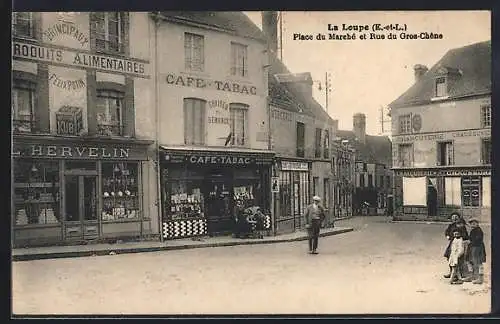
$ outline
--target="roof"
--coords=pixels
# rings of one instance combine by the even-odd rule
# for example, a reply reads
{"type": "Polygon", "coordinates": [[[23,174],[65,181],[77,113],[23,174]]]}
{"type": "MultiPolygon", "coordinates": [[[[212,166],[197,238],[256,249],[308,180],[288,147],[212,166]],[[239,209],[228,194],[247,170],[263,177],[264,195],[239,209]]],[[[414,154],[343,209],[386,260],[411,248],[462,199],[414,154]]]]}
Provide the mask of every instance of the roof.
{"type": "Polygon", "coordinates": [[[165,18],[180,23],[188,23],[208,26],[214,28],[221,29],[221,31],[232,33],[239,36],[255,39],[266,43],[266,38],[262,31],[242,12],[218,11],[161,11],[161,15],[165,18]]]}
{"type": "Polygon", "coordinates": [[[392,166],[392,144],[388,136],[380,136],[366,135],[366,140],[365,144],[358,141],[353,131],[343,130],[337,130],[337,137],[349,140],[349,144],[355,149],[357,159],[367,163],[378,163],[383,164],[389,167],[392,166]]]}
{"type": "Polygon", "coordinates": [[[455,74],[456,79],[450,84],[449,95],[449,99],[459,98],[474,95],[491,94],[491,41],[487,41],[449,50],[431,69],[424,74],[419,81],[414,84],[398,98],[391,103],[389,107],[394,108],[417,105],[427,104],[431,102],[431,98],[435,97],[435,78],[442,75],[443,71],[455,74]]]}

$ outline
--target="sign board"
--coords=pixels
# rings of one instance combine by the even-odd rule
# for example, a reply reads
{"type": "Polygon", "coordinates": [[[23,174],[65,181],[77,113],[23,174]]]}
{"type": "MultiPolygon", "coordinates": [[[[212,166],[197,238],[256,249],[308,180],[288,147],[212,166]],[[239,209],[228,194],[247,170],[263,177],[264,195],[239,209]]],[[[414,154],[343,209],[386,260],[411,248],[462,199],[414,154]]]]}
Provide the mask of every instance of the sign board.
{"type": "Polygon", "coordinates": [[[422,134],[410,135],[401,135],[393,136],[393,143],[411,143],[417,141],[436,141],[451,140],[464,137],[491,137],[491,128],[485,129],[478,129],[458,131],[447,132],[433,133],[422,134]]]}
{"type": "Polygon", "coordinates": [[[394,170],[397,176],[408,177],[416,177],[431,176],[429,177],[446,176],[450,177],[453,176],[472,176],[476,175],[489,176],[491,175],[491,170],[486,169],[474,170],[459,170],[461,169],[453,170],[422,170],[414,169],[412,170],[394,170]]]}
{"type": "Polygon", "coordinates": [[[281,170],[288,171],[307,171],[309,170],[309,166],[307,162],[287,161],[281,161],[281,170]]]}
{"type": "Polygon", "coordinates": [[[56,115],[57,135],[79,135],[83,127],[82,109],[78,107],[65,106],[60,108],[56,115]]]}
{"type": "Polygon", "coordinates": [[[274,193],[278,193],[280,192],[279,183],[279,177],[272,177],[272,181],[271,182],[272,186],[271,191],[274,193]]]}

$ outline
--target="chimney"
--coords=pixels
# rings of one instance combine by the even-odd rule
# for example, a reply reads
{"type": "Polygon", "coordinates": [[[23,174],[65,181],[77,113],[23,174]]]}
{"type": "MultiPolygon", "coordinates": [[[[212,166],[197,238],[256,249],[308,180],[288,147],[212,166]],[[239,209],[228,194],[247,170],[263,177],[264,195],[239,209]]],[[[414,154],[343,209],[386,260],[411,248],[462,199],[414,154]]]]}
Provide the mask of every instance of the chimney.
{"type": "Polygon", "coordinates": [[[428,70],[428,69],[425,65],[417,64],[414,67],[414,72],[415,82],[418,82],[421,78],[428,70]]]}
{"type": "Polygon", "coordinates": [[[360,143],[365,144],[366,142],[366,115],[361,113],[355,113],[353,117],[353,131],[356,138],[360,143]]]}
{"type": "Polygon", "coordinates": [[[278,19],[278,11],[263,11],[261,15],[262,17],[262,28],[263,32],[267,38],[268,45],[268,49],[277,56],[278,41],[278,25],[277,27],[278,19]]]}

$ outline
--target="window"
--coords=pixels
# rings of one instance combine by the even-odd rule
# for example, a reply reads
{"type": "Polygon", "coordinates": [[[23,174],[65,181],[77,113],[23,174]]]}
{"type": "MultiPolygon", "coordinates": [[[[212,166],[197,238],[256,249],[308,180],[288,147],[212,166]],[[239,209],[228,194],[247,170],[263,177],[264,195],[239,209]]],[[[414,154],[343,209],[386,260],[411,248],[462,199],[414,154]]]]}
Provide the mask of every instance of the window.
{"type": "Polygon", "coordinates": [[[484,104],[486,105],[481,105],[481,126],[482,128],[491,127],[491,104],[484,104]]]}
{"type": "Polygon", "coordinates": [[[374,184],[373,183],[373,176],[372,174],[368,174],[368,187],[372,188],[374,184]]]}
{"type": "Polygon", "coordinates": [[[426,206],[427,202],[427,177],[403,177],[403,206],[426,206]]]}
{"type": "Polygon", "coordinates": [[[399,133],[402,134],[406,134],[411,133],[411,114],[405,114],[407,115],[403,115],[399,116],[399,133]]]}
{"type": "Polygon", "coordinates": [[[320,128],[316,128],[315,137],[315,156],[316,158],[320,158],[321,156],[321,143],[322,129],[320,128]]]}
{"type": "Polygon", "coordinates": [[[19,226],[31,224],[56,224],[60,223],[59,206],[60,199],[59,184],[59,162],[57,161],[22,159],[16,159],[14,162],[14,194],[13,196],[15,208],[15,225],[19,226]]]}
{"type": "Polygon", "coordinates": [[[363,188],[366,186],[365,181],[365,175],[366,174],[363,173],[359,174],[360,179],[359,184],[360,187],[363,188]]]}
{"type": "Polygon", "coordinates": [[[12,31],[14,36],[32,38],[34,35],[33,12],[14,12],[12,19],[12,31]]]}
{"type": "Polygon", "coordinates": [[[313,196],[318,195],[319,195],[319,177],[313,177],[313,196]]]}
{"type": "Polygon", "coordinates": [[[390,176],[386,176],[386,183],[385,183],[387,188],[390,188],[391,187],[391,183],[390,176]]]}
{"type": "Polygon", "coordinates": [[[445,189],[445,205],[450,206],[461,206],[462,204],[461,193],[461,178],[459,177],[447,177],[446,176],[444,185],[445,189]]]}
{"type": "Polygon", "coordinates": [[[411,144],[400,144],[398,148],[399,160],[399,165],[402,167],[409,167],[413,166],[413,145],[411,144]]]}
{"type": "Polygon", "coordinates": [[[328,178],[325,178],[324,181],[323,201],[323,205],[325,208],[329,208],[330,192],[330,182],[328,178]]]}
{"type": "Polygon", "coordinates": [[[324,150],[324,158],[327,159],[329,158],[330,143],[329,142],[329,131],[327,130],[325,130],[324,139],[324,146],[323,144],[324,150]]]}
{"type": "Polygon", "coordinates": [[[435,84],[435,89],[436,97],[442,97],[447,96],[447,89],[446,78],[444,77],[440,77],[436,79],[435,84]]]}
{"type": "Polygon", "coordinates": [[[296,152],[298,157],[304,157],[305,153],[305,124],[300,122],[297,122],[296,127],[296,134],[297,138],[296,139],[297,141],[296,146],[297,152],[296,152]]]}
{"type": "Polygon", "coordinates": [[[491,164],[491,148],[492,150],[491,143],[491,138],[486,138],[481,140],[481,145],[482,145],[481,149],[482,159],[482,164],[491,164]]]}
{"type": "Polygon", "coordinates": [[[480,205],[481,199],[480,195],[481,191],[481,178],[478,176],[463,176],[462,179],[462,198],[463,206],[468,207],[476,207],[480,205]]]}
{"type": "Polygon", "coordinates": [[[200,99],[192,98],[184,99],[184,132],[185,144],[192,145],[205,145],[205,121],[206,105],[206,101],[200,99]]]}
{"type": "Polygon", "coordinates": [[[332,162],[332,172],[335,177],[337,174],[337,170],[338,166],[336,165],[336,161],[335,157],[332,157],[331,164],[332,162]]]}
{"type": "Polygon", "coordinates": [[[482,206],[485,207],[491,207],[491,177],[482,177],[482,206]]]}
{"type": "Polygon", "coordinates": [[[378,187],[383,188],[384,188],[384,176],[382,175],[380,176],[380,180],[378,186],[378,187]]]}
{"type": "Polygon", "coordinates": [[[231,144],[237,146],[243,146],[247,144],[246,138],[247,130],[247,118],[248,106],[243,104],[230,104],[230,113],[231,139],[231,144]]]}
{"type": "Polygon", "coordinates": [[[184,36],[185,62],[185,66],[186,70],[196,71],[200,72],[204,71],[204,36],[190,33],[185,33],[184,36]]]}
{"type": "Polygon", "coordinates": [[[34,131],[35,125],[34,121],[35,99],[35,84],[31,82],[18,80],[13,80],[12,99],[12,108],[13,130],[17,132],[30,132],[34,131]]]}
{"type": "Polygon", "coordinates": [[[231,42],[231,75],[246,77],[248,76],[248,67],[247,46],[245,45],[231,42]]]}
{"type": "Polygon", "coordinates": [[[123,42],[124,24],[123,13],[117,12],[96,12],[96,46],[97,50],[101,50],[115,52],[123,52],[124,50],[123,42]]]}
{"type": "Polygon", "coordinates": [[[453,142],[449,141],[450,142],[439,142],[438,144],[437,151],[437,155],[438,159],[437,161],[437,165],[442,166],[453,165],[454,163],[454,157],[453,142]]]}
{"type": "Polygon", "coordinates": [[[120,92],[111,90],[98,90],[96,107],[97,111],[97,129],[99,135],[110,136],[123,136],[123,102],[124,94],[120,92]]]}
{"type": "Polygon", "coordinates": [[[101,214],[102,221],[114,221],[128,219],[136,219],[140,217],[139,202],[138,167],[138,163],[118,163],[102,162],[102,173],[103,177],[102,181],[103,207],[101,214]]]}

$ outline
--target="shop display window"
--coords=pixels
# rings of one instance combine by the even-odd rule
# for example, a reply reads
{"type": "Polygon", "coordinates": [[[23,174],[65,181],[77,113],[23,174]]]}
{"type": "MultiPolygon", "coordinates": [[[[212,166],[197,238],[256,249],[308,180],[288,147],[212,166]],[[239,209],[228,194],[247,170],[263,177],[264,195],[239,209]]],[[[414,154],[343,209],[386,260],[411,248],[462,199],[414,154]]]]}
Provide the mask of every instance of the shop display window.
{"type": "Polygon", "coordinates": [[[403,206],[427,206],[427,177],[414,177],[416,178],[408,177],[403,177],[403,206]]]}
{"type": "Polygon", "coordinates": [[[113,221],[129,219],[138,219],[140,215],[139,202],[138,167],[138,163],[102,163],[102,184],[103,208],[101,216],[103,221],[113,221]]]}
{"type": "Polygon", "coordinates": [[[481,198],[481,178],[478,176],[463,176],[462,179],[462,201],[464,206],[469,207],[476,207],[480,206],[481,198]]]}
{"type": "Polygon", "coordinates": [[[59,166],[59,162],[55,161],[51,161],[25,159],[21,160],[15,160],[14,165],[14,205],[15,225],[42,224],[56,224],[60,223],[59,203],[60,199],[59,166]]]}
{"type": "Polygon", "coordinates": [[[164,215],[168,218],[165,220],[176,220],[194,218],[204,217],[204,199],[201,188],[201,185],[199,181],[178,180],[170,180],[165,182],[164,203],[164,215]]]}

